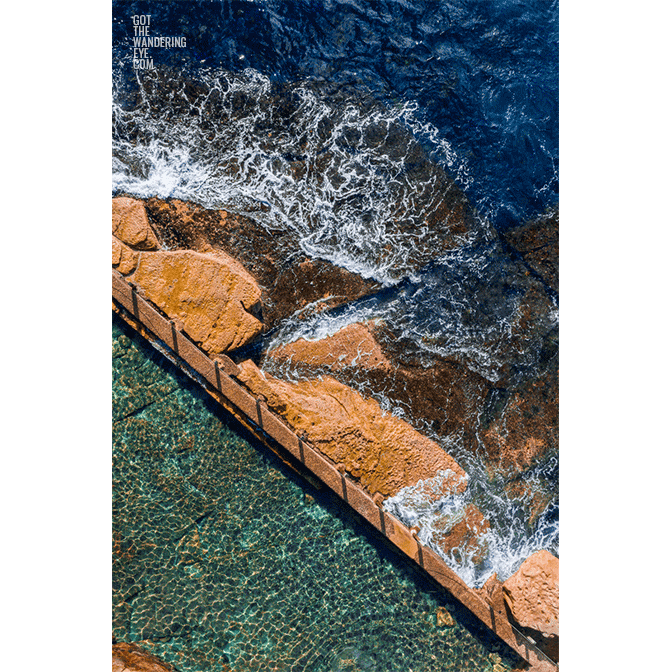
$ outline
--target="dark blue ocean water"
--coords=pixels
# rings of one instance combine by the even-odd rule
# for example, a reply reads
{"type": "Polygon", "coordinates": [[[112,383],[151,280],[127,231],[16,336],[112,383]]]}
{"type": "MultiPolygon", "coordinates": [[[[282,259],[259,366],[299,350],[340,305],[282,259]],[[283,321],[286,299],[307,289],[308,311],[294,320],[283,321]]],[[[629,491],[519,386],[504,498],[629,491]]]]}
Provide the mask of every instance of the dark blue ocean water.
{"type": "Polygon", "coordinates": [[[186,36],[186,49],[151,49],[155,66],[170,64],[194,69],[208,67],[239,73],[249,67],[276,82],[315,81],[346,83],[366,91],[388,106],[409,102],[418,104],[418,117],[438,130],[438,136],[419,137],[431,151],[441,139],[449,144],[454,156],[451,171],[479,210],[500,230],[535,216],[558,201],[558,2],[546,0],[480,0],[460,1],[428,0],[259,0],[255,2],[113,2],[113,42],[116,67],[129,54],[132,32],[131,15],[151,14],[151,35],[186,36]]]}

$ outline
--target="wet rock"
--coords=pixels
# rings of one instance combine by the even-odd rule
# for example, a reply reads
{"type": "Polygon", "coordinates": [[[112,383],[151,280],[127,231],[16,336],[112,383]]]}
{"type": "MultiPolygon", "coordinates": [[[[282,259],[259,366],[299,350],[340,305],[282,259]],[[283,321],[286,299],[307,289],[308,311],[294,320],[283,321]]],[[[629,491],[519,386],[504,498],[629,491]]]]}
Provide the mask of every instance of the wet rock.
{"type": "Polygon", "coordinates": [[[239,347],[250,342],[261,332],[263,325],[253,313],[258,305],[261,293],[255,281],[237,261],[224,254],[201,254],[189,251],[179,252],[141,252],[136,270],[129,278],[142,290],[144,296],[171,318],[181,320],[184,332],[208,352],[214,354],[239,347]]]}
{"type": "Polygon", "coordinates": [[[446,454],[439,445],[422,435],[401,419],[383,412],[378,403],[371,399],[365,399],[354,390],[329,376],[292,383],[282,381],[262,372],[248,359],[240,365],[241,371],[238,377],[255,395],[263,395],[271,409],[282,415],[298,433],[305,432],[307,440],[334,462],[344,464],[347,472],[360,481],[361,485],[373,496],[377,491],[385,497],[395,495],[400,489],[445,471],[443,497],[448,490],[458,494],[466,489],[466,475],[453,458],[446,454]]]}
{"type": "Polygon", "coordinates": [[[264,367],[273,372],[280,366],[289,365],[292,371],[307,377],[328,374],[345,384],[366,390],[372,394],[386,397],[408,412],[408,417],[429,425],[430,429],[440,435],[459,434],[467,445],[474,446],[476,441],[476,417],[491,386],[481,377],[460,364],[436,358],[431,366],[416,358],[408,351],[404,352],[402,343],[393,345],[394,337],[388,333],[384,324],[369,322],[349,325],[332,336],[318,341],[299,340],[267,352],[264,367]]]}
{"type": "Polygon", "coordinates": [[[455,621],[449,611],[444,607],[438,607],[436,611],[436,621],[438,627],[452,627],[455,625],[455,621]]]}
{"type": "Polygon", "coordinates": [[[283,345],[268,352],[268,356],[280,362],[290,362],[295,361],[312,368],[325,367],[333,371],[351,367],[357,367],[363,369],[377,369],[388,370],[391,366],[367,325],[359,323],[353,323],[340,330],[331,336],[314,341],[301,338],[291,343],[283,345]]]}
{"type": "Polygon", "coordinates": [[[159,658],[149,653],[137,645],[132,643],[118,643],[112,645],[112,672],[177,672],[176,668],[170,664],[164,662],[159,658]]]}
{"type": "Polygon", "coordinates": [[[558,376],[556,368],[537,378],[530,380],[508,396],[503,408],[492,420],[483,424],[481,435],[486,458],[491,469],[508,475],[514,479],[551,455],[556,455],[558,451],[559,424],[558,417],[558,376]]]}
{"type": "Polygon", "coordinates": [[[461,560],[469,556],[475,565],[481,564],[487,555],[487,541],[485,535],[490,527],[490,523],[473,503],[468,505],[455,514],[443,514],[436,517],[432,520],[432,527],[437,531],[433,536],[434,541],[441,550],[448,556],[454,556],[458,555],[461,560]],[[440,530],[446,530],[442,534],[440,530]]]}
{"type": "Polygon", "coordinates": [[[156,236],[149,223],[143,202],[133,198],[123,197],[112,198],[112,232],[119,240],[133,248],[140,250],[156,250],[159,246],[156,236]]]}
{"type": "Polygon", "coordinates": [[[317,301],[320,309],[332,308],[378,290],[380,285],[323,260],[311,260],[299,250],[295,236],[287,231],[269,231],[251,218],[222,210],[209,210],[195,204],[174,199],[166,201],[151,197],[145,202],[149,218],[157,232],[163,246],[170,250],[217,251],[225,252],[240,261],[255,279],[262,291],[263,319],[266,328],[272,328],[281,320],[317,301]]]}
{"type": "Polygon", "coordinates": [[[550,287],[557,293],[559,288],[559,210],[557,207],[544,215],[521,226],[511,229],[504,234],[504,238],[507,243],[522,255],[523,261],[550,287]]]}
{"type": "Polygon", "coordinates": [[[557,455],[559,442],[557,352],[554,367],[550,363],[547,371],[512,388],[500,387],[472,371],[462,363],[435,356],[429,362],[416,354],[413,345],[403,340],[396,340],[383,323],[354,323],[328,337],[314,342],[301,339],[268,352],[262,365],[272,373],[281,372],[287,367],[298,376],[311,378],[328,374],[342,383],[391,400],[394,406],[403,408],[417,428],[441,436],[454,436],[465,449],[481,454],[491,477],[498,477],[511,482],[510,496],[527,500],[530,506],[529,525],[533,523],[552,498],[548,483],[538,484],[536,488],[520,480],[532,470],[557,455]]]}
{"type": "Polygon", "coordinates": [[[527,558],[516,573],[504,582],[503,587],[504,598],[514,620],[521,626],[535,630],[547,638],[559,636],[559,560],[548,551],[542,550],[527,558]]]}
{"type": "Polygon", "coordinates": [[[542,489],[542,485],[537,479],[531,479],[527,480],[524,475],[509,482],[504,486],[504,490],[509,498],[525,502],[525,507],[528,514],[528,526],[533,527],[541,514],[542,514],[553,499],[552,493],[542,489]]]}

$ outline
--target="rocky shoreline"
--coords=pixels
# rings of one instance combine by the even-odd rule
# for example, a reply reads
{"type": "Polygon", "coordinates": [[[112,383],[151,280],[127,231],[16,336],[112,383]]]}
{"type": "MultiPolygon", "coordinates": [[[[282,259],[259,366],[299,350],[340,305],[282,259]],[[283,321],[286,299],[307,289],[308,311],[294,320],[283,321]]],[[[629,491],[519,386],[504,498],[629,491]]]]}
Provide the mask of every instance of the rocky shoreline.
{"type": "MultiPolygon", "coordinates": [[[[465,450],[479,454],[494,477],[504,478],[510,493],[530,501],[528,523],[532,525],[549,500],[546,494],[529,490],[529,473],[557,456],[558,414],[557,335],[544,335],[547,351],[540,374],[523,377],[505,369],[494,383],[455,358],[436,356],[428,367],[386,323],[352,323],[332,335],[316,341],[299,339],[259,353],[253,359],[236,357],[284,321],[307,308],[326,312],[380,291],[381,285],[326,261],[311,259],[296,250],[286,233],[266,231],[247,217],[176,200],[138,199],[122,196],[113,199],[113,265],[140,293],[213,358],[226,352],[240,365],[239,381],[375,498],[385,500],[410,487],[428,502],[462,494],[468,478],[460,463],[430,436],[459,435],[465,450]],[[383,393],[415,420],[413,425],[383,409],[375,395],[383,393]]],[[[552,650],[557,646],[557,557],[541,550],[502,585],[503,600],[512,621],[539,634],[552,650]],[[541,610],[530,594],[543,603],[541,610]]],[[[551,217],[508,235],[505,243],[517,250],[515,279],[525,295],[520,330],[537,328],[533,315],[548,309],[548,290],[557,291],[557,256],[553,252],[553,235],[557,240],[557,217],[551,217]]],[[[485,557],[489,521],[475,505],[467,504],[456,514],[437,521],[435,544],[449,552],[458,546],[478,563],[485,557]]]]}

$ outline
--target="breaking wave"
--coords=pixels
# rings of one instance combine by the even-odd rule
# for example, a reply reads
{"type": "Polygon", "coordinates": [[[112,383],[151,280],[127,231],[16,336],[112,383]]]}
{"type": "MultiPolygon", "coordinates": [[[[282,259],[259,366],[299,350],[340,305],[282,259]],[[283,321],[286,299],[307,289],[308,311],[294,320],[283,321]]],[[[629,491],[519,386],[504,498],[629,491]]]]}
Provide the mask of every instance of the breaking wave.
{"type": "Polygon", "coordinates": [[[208,208],[224,208],[250,217],[266,229],[294,232],[298,247],[311,257],[323,259],[385,284],[392,284],[407,276],[417,277],[417,270],[435,256],[436,248],[460,247],[485,234],[487,226],[475,218],[467,231],[445,212],[447,195],[456,198],[455,207],[464,208],[464,200],[455,185],[468,185],[469,174],[434,127],[418,118],[418,105],[407,101],[389,109],[357,91],[306,82],[280,86],[252,68],[238,74],[209,68],[188,79],[177,73],[149,73],[139,76],[132,95],[127,92],[128,84],[116,75],[113,114],[113,191],[117,193],[189,200],[208,208]],[[432,157],[451,169],[455,182],[425,153],[420,140],[433,144],[432,157]]]}

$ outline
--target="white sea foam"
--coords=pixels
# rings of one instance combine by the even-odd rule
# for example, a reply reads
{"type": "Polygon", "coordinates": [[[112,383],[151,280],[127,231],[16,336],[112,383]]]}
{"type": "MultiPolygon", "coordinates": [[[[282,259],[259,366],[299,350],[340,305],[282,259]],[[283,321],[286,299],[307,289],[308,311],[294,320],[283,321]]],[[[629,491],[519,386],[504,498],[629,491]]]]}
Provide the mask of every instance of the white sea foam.
{"type": "MultiPolygon", "coordinates": [[[[432,241],[451,234],[439,224],[430,231],[426,222],[440,204],[442,192],[449,183],[442,172],[431,166],[414,134],[433,145],[432,157],[440,160],[463,185],[469,181],[467,171],[434,127],[417,119],[417,106],[411,102],[388,109],[370,100],[359,99],[338,92],[329,94],[305,82],[276,92],[269,79],[251,69],[237,74],[207,69],[198,74],[199,96],[190,96],[184,83],[177,79],[154,90],[150,74],[141,80],[140,101],[129,111],[118,100],[113,107],[114,136],[113,189],[142,197],[153,196],[190,200],[209,208],[226,208],[249,215],[266,228],[294,231],[298,246],[311,257],[325,259],[366,277],[391,285],[417,269],[419,250],[426,248],[427,260],[433,256],[432,241]]],[[[119,81],[115,86],[121,98],[119,81]]]]}
{"type": "Polygon", "coordinates": [[[490,483],[486,495],[482,491],[477,495],[474,481],[480,477],[476,468],[465,493],[432,500],[423,493],[430,479],[405,488],[384,502],[383,508],[391,513],[409,527],[419,526],[418,539],[437,552],[451,569],[471,587],[480,587],[495,571],[500,580],[504,580],[512,575],[527,557],[536,551],[549,548],[557,553],[558,547],[558,520],[545,521],[545,515],[558,506],[556,502],[550,502],[539,518],[540,522],[531,534],[524,524],[524,502],[506,496],[490,483]],[[476,501],[490,523],[490,527],[479,535],[476,541],[465,538],[462,544],[446,550],[438,541],[465,515],[465,506],[476,501]]]}

